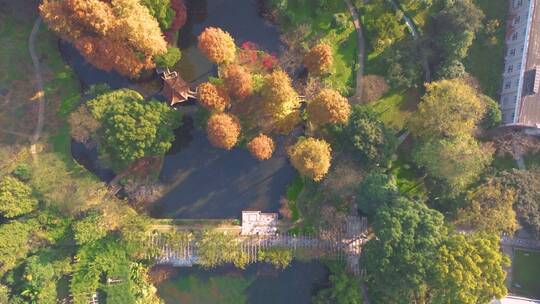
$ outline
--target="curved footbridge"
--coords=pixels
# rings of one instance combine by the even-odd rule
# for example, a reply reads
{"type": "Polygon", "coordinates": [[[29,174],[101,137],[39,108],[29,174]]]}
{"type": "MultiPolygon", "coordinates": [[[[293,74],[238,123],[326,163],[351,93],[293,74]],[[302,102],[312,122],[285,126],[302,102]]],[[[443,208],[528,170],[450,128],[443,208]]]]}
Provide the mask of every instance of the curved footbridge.
{"type": "Polygon", "coordinates": [[[235,236],[243,253],[247,254],[251,263],[258,262],[259,253],[268,248],[285,248],[291,250],[294,256],[306,256],[316,258],[325,257],[334,258],[346,261],[350,272],[357,274],[361,273],[359,261],[363,245],[368,239],[368,226],[366,218],[355,216],[349,216],[338,232],[315,235],[296,235],[286,232],[288,226],[278,219],[278,215],[274,213],[264,213],[257,211],[243,211],[241,223],[236,219],[224,220],[162,220],[153,227],[155,232],[149,239],[150,247],[155,249],[149,257],[154,259],[157,264],[163,264],[181,267],[190,267],[198,263],[196,241],[191,238],[172,241],[165,237],[163,232],[178,231],[188,231],[192,232],[208,230],[218,231],[235,236]]]}

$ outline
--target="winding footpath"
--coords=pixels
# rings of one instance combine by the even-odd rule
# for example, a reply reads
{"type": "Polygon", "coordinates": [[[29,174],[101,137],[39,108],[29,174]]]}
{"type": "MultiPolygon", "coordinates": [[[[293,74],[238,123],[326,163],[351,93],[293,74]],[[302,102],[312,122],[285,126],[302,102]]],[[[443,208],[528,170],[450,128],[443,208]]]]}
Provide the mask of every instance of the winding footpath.
{"type": "Polygon", "coordinates": [[[35,131],[31,139],[31,150],[32,154],[36,154],[36,150],[35,146],[41,136],[43,130],[44,122],[45,103],[44,92],[44,88],[39,59],[35,50],[35,41],[42,21],[39,16],[34,23],[28,42],[28,48],[32,61],[34,68],[36,80],[38,103],[38,119],[35,131]]]}
{"type": "Polygon", "coordinates": [[[363,93],[363,77],[364,73],[365,51],[365,41],[361,24],[360,19],[355,7],[353,5],[350,0],[344,0],[348,8],[350,14],[352,18],[353,22],[357,35],[358,52],[358,56],[357,60],[359,67],[357,71],[356,79],[356,83],[355,94],[352,98],[354,101],[354,103],[360,103],[362,99],[363,93]]]}

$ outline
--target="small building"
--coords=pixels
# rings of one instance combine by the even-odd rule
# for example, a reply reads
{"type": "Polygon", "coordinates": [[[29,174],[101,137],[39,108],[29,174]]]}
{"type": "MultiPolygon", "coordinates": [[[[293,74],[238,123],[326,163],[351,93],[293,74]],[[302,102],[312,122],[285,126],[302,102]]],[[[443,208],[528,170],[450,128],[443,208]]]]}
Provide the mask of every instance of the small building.
{"type": "Polygon", "coordinates": [[[276,235],[277,233],[279,220],[278,219],[278,213],[263,213],[260,211],[242,211],[242,216],[241,235],[276,235]]]}
{"type": "Polygon", "coordinates": [[[540,131],[540,6],[540,0],[509,0],[508,26],[505,40],[506,44],[506,51],[500,102],[504,125],[540,131]]]}
{"type": "Polygon", "coordinates": [[[195,98],[195,92],[192,92],[188,83],[175,71],[172,72],[167,69],[160,69],[156,71],[161,75],[161,77],[164,81],[164,85],[161,94],[166,97],[172,107],[176,104],[181,103],[186,101],[190,98],[195,98]]]}

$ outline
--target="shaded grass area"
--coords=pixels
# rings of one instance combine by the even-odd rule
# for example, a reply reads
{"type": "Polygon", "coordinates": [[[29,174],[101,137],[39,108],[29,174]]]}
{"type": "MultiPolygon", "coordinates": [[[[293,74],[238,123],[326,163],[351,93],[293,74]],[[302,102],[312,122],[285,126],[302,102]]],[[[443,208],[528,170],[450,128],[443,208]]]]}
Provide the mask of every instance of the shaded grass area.
{"type": "Polygon", "coordinates": [[[409,119],[416,109],[419,98],[416,90],[410,89],[412,90],[392,91],[386,94],[380,99],[367,105],[370,107],[377,113],[378,113],[381,120],[386,126],[391,128],[398,132],[407,127],[408,121],[409,119]]]}
{"type": "Polygon", "coordinates": [[[297,175],[293,181],[288,187],[286,191],[286,197],[289,204],[289,207],[291,211],[291,221],[294,222],[298,220],[300,216],[297,204],[297,200],[304,186],[304,183],[302,178],[298,175],[297,175]]]}
{"type": "Polygon", "coordinates": [[[536,153],[530,153],[524,156],[524,158],[525,164],[528,169],[531,168],[539,168],[540,166],[540,153],[538,152],[536,153]]]}
{"type": "Polygon", "coordinates": [[[346,95],[352,95],[356,75],[355,75],[360,63],[357,62],[357,39],[353,23],[344,1],[339,0],[328,4],[328,9],[320,10],[316,8],[316,5],[306,5],[304,1],[292,0],[288,2],[286,11],[281,13],[287,17],[281,22],[285,31],[296,31],[300,25],[307,25],[310,29],[310,34],[305,39],[309,47],[320,41],[328,44],[333,48],[334,54],[334,62],[331,74],[325,80],[326,84],[346,95]],[[338,19],[343,20],[347,21],[338,21],[338,19]]]}
{"type": "Polygon", "coordinates": [[[514,290],[517,294],[529,297],[540,298],[540,280],[537,278],[540,270],[540,252],[527,251],[523,250],[515,250],[513,259],[512,284],[514,290]]]}
{"type": "Polygon", "coordinates": [[[498,171],[508,171],[512,169],[517,168],[517,165],[515,160],[510,154],[506,154],[502,156],[500,155],[496,155],[493,159],[491,166],[497,170],[498,171]]]}
{"type": "Polygon", "coordinates": [[[508,4],[506,0],[475,0],[474,2],[485,12],[484,27],[473,42],[468,56],[464,62],[468,71],[477,78],[485,94],[497,100],[502,82],[502,76],[504,61],[505,44],[504,44],[507,13],[507,8],[508,4]],[[486,26],[488,22],[496,19],[500,24],[493,34],[486,32],[486,26]]]}
{"type": "Polygon", "coordinates": [[[11,81],[18,80],[27,80],[27,73],[32,73],[31,60],[28,50],[28,37],[32,28],[32,23],[30,19],[26,22],[21,22],[10,14],[0,14],[0,43],[2,46],[0,49],[0,89],[7,88],[11,81]]]}

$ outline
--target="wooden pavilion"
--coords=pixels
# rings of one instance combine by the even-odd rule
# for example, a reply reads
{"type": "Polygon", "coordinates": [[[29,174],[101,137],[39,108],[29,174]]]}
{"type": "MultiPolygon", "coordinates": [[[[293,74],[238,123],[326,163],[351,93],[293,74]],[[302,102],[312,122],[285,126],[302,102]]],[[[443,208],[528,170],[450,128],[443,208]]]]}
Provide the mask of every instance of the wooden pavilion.
{"type": "Polygon", "coordinates": [[[195,92],[191,90],[189,84],[175,71],[171,72],[168,68],[163,70],[157,70],[161,75],[161,77],[164,81],[164,86],[161,94],[167,98],[171,106],[180,103],[187,101],[190,98],[196,98],[195,92]]]}

